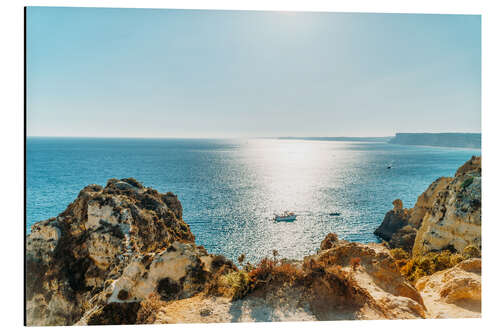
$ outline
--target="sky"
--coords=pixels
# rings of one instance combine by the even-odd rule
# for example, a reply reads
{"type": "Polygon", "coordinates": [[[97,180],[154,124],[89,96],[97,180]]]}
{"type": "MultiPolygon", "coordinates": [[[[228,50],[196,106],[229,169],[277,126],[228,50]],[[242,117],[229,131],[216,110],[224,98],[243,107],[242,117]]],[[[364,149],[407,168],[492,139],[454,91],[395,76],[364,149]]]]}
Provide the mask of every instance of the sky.
{"type": "Polygon", "coordinates": [[[27,136],[128,137],[172,137],[185,138],[297,136],[390,136],[397,132],[481,132],[481,16],[475,15],[378,14],[188,10],[27,7],[26,45],[27,101],[27,136]]]}

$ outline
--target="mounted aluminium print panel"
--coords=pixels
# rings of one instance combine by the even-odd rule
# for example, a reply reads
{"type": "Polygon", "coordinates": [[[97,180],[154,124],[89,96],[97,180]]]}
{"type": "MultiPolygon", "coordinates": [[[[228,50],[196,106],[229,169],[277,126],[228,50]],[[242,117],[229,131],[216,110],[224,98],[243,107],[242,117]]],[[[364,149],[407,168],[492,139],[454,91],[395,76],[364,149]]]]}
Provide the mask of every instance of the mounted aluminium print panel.
{"type": "Polygon", "coordinates": [[[48,7],[26,7],[26,121],[25,320],[27,326],[360,320],[372,319],[467,318],[481,316],[481,17],[477,15],[449,15],[358,13],[48,7]]]}

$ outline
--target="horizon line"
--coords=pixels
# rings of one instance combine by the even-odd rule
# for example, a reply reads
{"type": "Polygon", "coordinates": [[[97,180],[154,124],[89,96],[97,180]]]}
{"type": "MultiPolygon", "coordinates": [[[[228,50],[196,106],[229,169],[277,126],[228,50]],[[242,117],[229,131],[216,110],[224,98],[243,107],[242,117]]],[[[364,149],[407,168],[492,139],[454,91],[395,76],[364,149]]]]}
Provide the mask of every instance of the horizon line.
{"type": "Polygon", "coordinates": [[[325,135],[319,136],[242,136],[238,137],[232,136],[222,137],[198,137],[154,136],[149,137],[141,136],[71,136],[37,135],[26,135],[25,138],[63,138],[86,139],[289,139],[298,138],[296,139],[305,138],[379,138],[387,138],[394,137],[398,134],[482,134],[482,132],[396,132],[395,134],[389,135],[367,136],[323,136],[325,135]]]}

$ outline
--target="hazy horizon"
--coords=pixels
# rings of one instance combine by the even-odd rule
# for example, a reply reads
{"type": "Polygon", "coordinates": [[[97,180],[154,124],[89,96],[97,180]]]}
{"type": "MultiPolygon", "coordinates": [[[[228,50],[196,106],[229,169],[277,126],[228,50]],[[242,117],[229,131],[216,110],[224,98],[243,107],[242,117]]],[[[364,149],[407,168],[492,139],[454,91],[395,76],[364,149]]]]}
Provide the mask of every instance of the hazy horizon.
{"type": "MultiPolygon", "coordinates": [[[[160,136],[66,136],[44,135],[27,135],[26,138],[57,138],[80,139],[302,139],[313,138],[318,139],[322,138],[339,139],[345,138],[360,139],[378,139],[393,138],[395,134],[391,135],[373,136],[310,136],[312,135],[304,136],[236,136],[228,137],[230,136],[208,137],[188,137],[160,136]]],[[[477,134],[482,135],[481,132],[423,132],[413,132],[409,134],[477,134]]],[[[402,133],[401,131],[396,133],[402,133]]]]}
{"type": "Polygon", "coordinates": [[[184,10],[57,7],[27,7],[26,50],[27,97],[26,108],[28,137],[149,138],[235,138],[294,137],[391,137],[397,132],[434,133],[481,133],[481,16],[474,15],[376,14],[258,11],[184,10]]]}

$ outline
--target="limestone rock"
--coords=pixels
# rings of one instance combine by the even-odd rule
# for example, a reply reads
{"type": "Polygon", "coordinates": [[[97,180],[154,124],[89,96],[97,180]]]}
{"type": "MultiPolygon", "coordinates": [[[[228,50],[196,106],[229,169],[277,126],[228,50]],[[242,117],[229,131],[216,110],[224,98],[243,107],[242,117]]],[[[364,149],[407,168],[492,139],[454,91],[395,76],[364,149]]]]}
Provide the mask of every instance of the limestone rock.
{"type": "Polygon", "coordinates": [[[473,157],[458,169],[455,175],[455,177],[459,177],[460,176],[465,175],[470,172],[478,173],[481,174],[481,157],[479,156],[471,156],[473,157]]]}
{"type": "Polygon", "coordinates": [[[26,308],[28,325],[70,325],[80,319],[87,305],[92,304],[95,297],[105,289],[106,281],[113,281],[122,275],[124,269],[140,257],[144,257],[150,252],[158,252],[177,242],[194,243],[194,238],[187,225],[182,219],[182,209],[176,197],[170,194],[163,195],[152,189],[144,187],[135,180],[130,178],[121,180],[111,179],[104,188],[98,185],[91,185],[84,188],[73,203],[57,217],[34,224],[26,242],[26,308]]]}
{"type": "Polygon", "coordinates": [[[422,254],[430,251],[439,250],[450,248],[461,253],[469,245],[473,245],[480,249],[481,247],[481,157],[474,157],[458,170],[455,177],[441,190],[437,194],[431,209],[425,215],[416,235],[413,251],[414,255],[422,254]]]}
{"type": "Polygon", "coordinates": [[[401,248],[416,255],[423,254],[430,251],[437,251],[445,249],[462,252],[466,246],[473,245],[480,249],[481,245],[481,157],[473,157],[457,170],[455,177],[442,177],[434,181],[419,197],[414,207],[409,209],[403,209],[401,200],[397,199],[393,202],[394,208],[387,213],[382,223],[374,232],[378,236],[387,241],[391,248],[401,248]]]}
{"type": "Polygon", "coordinates": [[[416,286],[422,296],[429,313],[432,318],[458,318],[481,317],[481,259],[476,258],[463,261],[452,268],[435,273],[430,276],[425,276],[417,281],[416,286]]]}
{"type": "Polygon", "coordinates": [[[413,247],[417,231],[412,225],[406,225],[400,229],[395,232],[389,240],[389,244],[391,248],[401,248],[407,252],[411,252],[413,247]]]}
{"type": "Polygon", "coordinates": [[[400,199],[396,199],[393,203],[394,207],[393,209],[386,213],[385,217],[381,225],[375,230],[374,234],[385,240],[389,241],[395,232],[399,230],[403,227],[407,225],[410,217],[410,213],[408,209],[403,209],[403,204],[400,199]]]}
{"type": "Polygon", "coordinates": [[[332,247],[313,256],[305,257],[304,262],[305,273],[314,275],[306,297],[313,312],[319,320],[354,319],[380,319],[425,318],[426,314],[422,299],[418,292],[400,273],[395,261],[386,248],[379,244],[361,244],[352,242],[338,241],[332,247]]]}
{"type": "Polygon", "coordinates": [[[446,188],[453,178],[449,177],[441,177],[436,180],[418,197],[417,201],[411,211],[409,220],[409,224],[418,229],[421,225],[424,217],[432,208],[437,199],[440,192],[446,188]]]}

